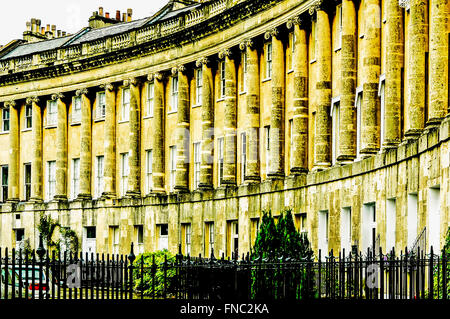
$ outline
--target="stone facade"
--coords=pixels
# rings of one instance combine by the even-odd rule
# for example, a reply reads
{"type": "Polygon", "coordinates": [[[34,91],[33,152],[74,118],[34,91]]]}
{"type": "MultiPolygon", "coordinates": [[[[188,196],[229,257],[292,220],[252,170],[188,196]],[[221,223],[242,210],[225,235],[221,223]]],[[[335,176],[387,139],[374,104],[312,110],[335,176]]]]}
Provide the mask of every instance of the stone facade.
{"type": "MultiPolygon", "coordinates": [[[[314,250],[366,249],[374,245],[385,250],[411,248],[419,235],[425,233],[427,245],[442,246],[449,223],[449,69],[449,4],[447,0],[411,1],[406,9],[396,0],[297,1],[293,0],[217,0],[191,2],[171,1],[153,17],[136,21],[107,19],[108,25],[91,23],[89,28],[77,34],[58,37],[35,35],[32,42],[14,41],[0,51],[0,103],[2,115],[0,158],[3,202],[0,215],[0,246],[16,247],[22,232],[33,248],[38,242],[36,227],[42,212],[77,233],[84,251],[91,244],[98,253],[128,253],[132,241],[141,252],[165,248],[177,253],[180,244],[184,253],[209,255],[212,247],[216,254],[247,253],[252,246],[263,210],[271,210],[276,217],[287,207],[291,208],[297,229],[307,232],[314,250]],[[87,227],[95,227],[95,238],[87,238],[87,227]]],[[[89,21],[107,21],[97,12],[89,21]]],[[[34,28],[23,34],[29,40],[34,28]]]]}

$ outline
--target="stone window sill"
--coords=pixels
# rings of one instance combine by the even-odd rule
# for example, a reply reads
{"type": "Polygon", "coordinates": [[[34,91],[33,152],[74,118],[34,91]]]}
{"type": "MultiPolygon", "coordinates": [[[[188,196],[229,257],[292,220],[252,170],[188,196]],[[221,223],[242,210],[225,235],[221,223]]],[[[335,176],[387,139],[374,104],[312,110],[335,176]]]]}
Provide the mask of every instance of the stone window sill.
{"type": "Polygon", "coordinates": [[[172,110],[167,112],[168,115],[175,114],[177,113],[177,110],[172,110]]]}
{"type": "Polygon", "coordinates": [[[294,69],[292,68],[288,70],[287,73],[288,74],[295,72],[294,71],[294,69]]]}
{"type": "Polygon", "coordinates": [[[193,105],[192,108],[195,108],[200,107],[203,105],[201,104],[196,104],[198,105],[193,105]]]}
{"type": "Polygon", "coordinates": [[[225,97],[222,97],[218,99],[217,98],[216,102],[220,102],[225,101],[225,97]]]}
{"type": "Polygon", "coordinates": [[[266,78],[262,80],[262,83],[264,83],[272,80],[270,79],[272,78],[266,78]]]}
{"type": "Polygon", "coordinates": [[[105,121],[105,117],[101,117],[94,119],[94,122],[98,122],[105,121]]]}
{"type": "Polygon", "coordinates": [[[1,130],[0,135],[4,135],[9,134],[9,131],[2,131],[1,130]]]}
{"type": "Polygon", "coordinates": [[[122,121],[118,121],[118,124],[128,123],[130,121],[128,120],[120,120],[122,121]]]}
{"type": "Polygon", "coordinates": [[[334,52],[337,52],[341,50],[341,47],[338,47],[334,49],[334,52]]]}
{"type": "Polygon", "coordinates": [[[49,124],[45,126],[45,129],[50,129],[57,128],[57,124],[49,124]]]}
{"type": "Polygon", "coordinates": [[[147,115],[142,118],[144,119],[150,119],[154,117],[153,115],[147,115]]]}
{"type": "Polygon", "coordinates": [[[79,121],[75,122],[70,123],[71,126],[76,126],[81,125],[81,122],[79,121]]]}
{"type": "Polygon", "coordinates": [[[311,62],[308,63],[312,64],[316,62],[316,58],[315,58],[309,61],[311,62]]]}
{"type": "Polygon", "coordinates": [[[247,91],[243,91],[238,93],[240,94],[238,95],[243,95],[247,94],[247,91]]]}
{"type": "Polygon", "coordinates": [[[27,132],[32,131],[32,128],[25,128],[20,131],[22,132],[27,132]]]}

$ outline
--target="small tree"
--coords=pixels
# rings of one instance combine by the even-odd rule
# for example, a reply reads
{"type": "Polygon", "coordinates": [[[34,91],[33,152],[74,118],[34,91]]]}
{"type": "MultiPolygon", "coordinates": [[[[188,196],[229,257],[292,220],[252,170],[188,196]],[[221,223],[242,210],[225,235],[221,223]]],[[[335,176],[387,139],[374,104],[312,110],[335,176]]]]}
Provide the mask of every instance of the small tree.
{"type": "Polygon", "coordinates": [[[282,214],[276,225],[270,211],[264,211],[260,228],[252,250],[252,261],[262,263],[260,268],[258,265],[252,272],[252,296],[257,298],[276,297],[274,298],[285,297],[306,298],[310,297],[314,294],[312,281],[313,275],[308,263],[302,264],[302,267],[294,267],[288,266],[287,270],[284,265],[277,263],[281,261],[295,261],[310,262],[313,258],[313,252],[310,246],[309,240],[305,234],[300,234],[295,228],[292,215],[291,210],[287,209],[282,214]]]}

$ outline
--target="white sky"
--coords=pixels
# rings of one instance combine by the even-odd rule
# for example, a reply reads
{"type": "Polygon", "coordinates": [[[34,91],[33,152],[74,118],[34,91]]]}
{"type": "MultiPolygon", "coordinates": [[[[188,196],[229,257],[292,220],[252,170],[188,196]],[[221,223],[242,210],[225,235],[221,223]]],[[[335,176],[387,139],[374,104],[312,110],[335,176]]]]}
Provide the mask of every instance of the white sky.
{"type": "Polygon", "coordinates": [[[121,10],[121,15],[129,8],[133,9],[133,20],[150,16],[155,13],[169,1],[167,0],[66,0],[28,0],[24,1],[16,0],[1,0],[0,9],[2,16],[0,20],[0,44],[4,45],[14,39],[22,39],[22,34],[26,29],[26,22],[34,18],[41,20],[41,27],[48,24],[52,25],[56,25],[57,29],[73,34],[82,28],[88,26],[88,20],[94,11],[97,11],[100,6],[104,7],[104,12],[109,12],[111,17],[115,18],[116,10],[121,10]]]}

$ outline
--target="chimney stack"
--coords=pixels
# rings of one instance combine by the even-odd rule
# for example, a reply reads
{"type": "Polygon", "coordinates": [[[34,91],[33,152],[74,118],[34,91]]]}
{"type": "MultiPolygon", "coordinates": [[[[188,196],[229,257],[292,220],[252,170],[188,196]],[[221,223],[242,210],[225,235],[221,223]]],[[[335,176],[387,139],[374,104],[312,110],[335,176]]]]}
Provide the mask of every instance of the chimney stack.
{"type": "Polygon", "coordinates": [[[100,16],[103,16],[103,7],[99,7],[99,11],[98,11],[100,16]]]}
{"type": "Polygon", "coordinates": [[[32,32],[36,32],[36,20],[37,19],[33,18],[31,20],[31,30],[32,32]]]}
{"type": "Polygon", "coordinates": [[[41,25],[41,21],[42,20],[38,19],[36,21],[36,32],[39,33],[40,31],[41,25]]]}
{"type": "Polygon", "coordinates": [[[116,20],[119,21],[120,21],[120,10],[116,10],[116,20]]]}
{"type": "Polygon", "coordinates": [[[106,12],[105,14],[105,18],[110,18],[109,13],[110,12],[106,12]]]}
{"type": "Polygon", "coordinates": [[[128,9],[127,10],[127,22],[131,22],[132,20],[132,9],[130,8],[128,9]]]}

